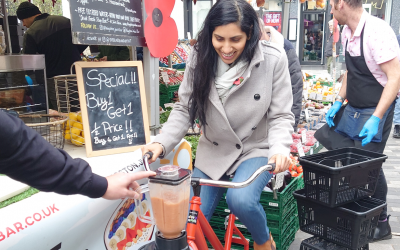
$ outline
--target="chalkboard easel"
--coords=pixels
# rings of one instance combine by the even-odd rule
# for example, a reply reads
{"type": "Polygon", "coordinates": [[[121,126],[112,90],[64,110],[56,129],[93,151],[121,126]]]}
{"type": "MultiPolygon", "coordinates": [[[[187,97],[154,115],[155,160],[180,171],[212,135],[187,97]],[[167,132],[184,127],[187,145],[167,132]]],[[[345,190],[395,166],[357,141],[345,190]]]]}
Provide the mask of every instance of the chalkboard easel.
{"type": "Polygon", "coordinates": [[[123,61],[119,62],[75,62],[78,85],[79,97],[82,115],[82,119],[85,136],[86,152],[88,157],[129,152],[133,151],[150,142],[150,133],[148,121],[146,99],[142,63],[139,61],[123,61]]]}

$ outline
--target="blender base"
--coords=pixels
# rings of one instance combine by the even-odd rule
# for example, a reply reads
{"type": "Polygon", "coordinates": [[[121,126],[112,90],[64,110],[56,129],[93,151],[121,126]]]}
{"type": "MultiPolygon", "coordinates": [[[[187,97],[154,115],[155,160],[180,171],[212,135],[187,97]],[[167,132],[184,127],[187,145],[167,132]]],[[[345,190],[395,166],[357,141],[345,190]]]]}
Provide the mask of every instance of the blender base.
{"type": "Polygon", "coordinates": [[[187,241],[187,236],[186,231],[182,231],[182,235],[177,238],[173,239],[166,239],[162,237],[160,232],[159,231],[156,233],[155,246],[154,250],[189,250],[189,247],[187,241]]]}

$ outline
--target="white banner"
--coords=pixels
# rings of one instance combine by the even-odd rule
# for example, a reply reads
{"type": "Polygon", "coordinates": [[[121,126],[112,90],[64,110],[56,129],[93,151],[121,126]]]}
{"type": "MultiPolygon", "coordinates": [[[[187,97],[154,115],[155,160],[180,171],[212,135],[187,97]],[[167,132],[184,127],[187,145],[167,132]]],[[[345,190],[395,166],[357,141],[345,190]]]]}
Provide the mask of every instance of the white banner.
{"type": "MultiPolygon", "coordinates": [[[[137,216],[139,212],[132,199],[110,201],[103,199],[92,199],[79,195],[64,196],[53,193],[41,192],[27,199],[11,205],[0,210],[0,249],[15,250],[60,250],[134,250],[145,249],[145,245],[152,244],[156,229],[154,225],[140,221],[137,216]]],[[[85,158],[90,164],[95,173],[106,176],[119,171],[131,173],[144,170],[140,150],[130,153],[89,158],[86,158],[84,148],[65,148],[74,157],[85,158]]],[[[151,164],[151,168],[155,169],[162,165],[169,164],[178,165],[183,168],[192,168],[191,157],[191,147],[184,139],[166,158],[151,164]]],[[[152,211],[149,197],[147,192],[143,198],[143,206],[145,214],[152,216],[152,211]]],[[[142,183],[147,182],[143,179],[142,183]]]]}

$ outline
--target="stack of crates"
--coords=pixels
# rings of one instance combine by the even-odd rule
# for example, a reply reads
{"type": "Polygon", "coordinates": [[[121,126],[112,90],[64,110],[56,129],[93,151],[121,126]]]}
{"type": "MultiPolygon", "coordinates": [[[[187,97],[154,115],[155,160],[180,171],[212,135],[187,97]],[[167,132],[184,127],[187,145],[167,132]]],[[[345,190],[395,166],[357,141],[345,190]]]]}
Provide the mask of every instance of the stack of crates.
{"type": "Polygon", "coordinates": [[[303,167],[304,184],[305,188],[294,192],[294,196],[297,202],[300,230],[316,236],[305,240],[301,244],[300,250],[368,250],[368,243],[372,241],[379,217],[386,203],[370,197],[374,194],[381,167],[387,156],[377,153],[354,148],[343,148],[322,153],[302,157],[298,160],[303,167]]]}
{"type": "MultiPolygon", "coordinates": [[[[267,223],[274,240],[276,243],[277,250],[287,250],[292,242],[294,242],[295,234],[299,228],[296,202],[293,196],[294,191],[304,187],[304,183],[302,179],[302,174],[299,177],[293,178],[283,191],[277,193],[277,199],[274,199],[272,192],[263,191],[261,195],[260,202],[266,213],[267,219],[267,223]]],[[[210,223],[216,234],[224,245],[224,238],[230,212],[226,200],[226,192],[216,208],[212,218],[211,218],[210,223]]],[[[253,240],[250,233],[244,225],[238,220],[235,223],[236,226],[250,243],[250,249],[252,249],[253,244],[253,240]]],[[[243,246],[238,245],[233,243],[231,249],[243,250],[243,246]]]]}
{"type": "Polygon", "coordinates": [[[161,83],[159,85],[159,106],[161,106],[164,110],[165,108],[165,104],[171,102],[171,98],[169,98],[168,93],[168,88],[165,84],[161,83]]]}

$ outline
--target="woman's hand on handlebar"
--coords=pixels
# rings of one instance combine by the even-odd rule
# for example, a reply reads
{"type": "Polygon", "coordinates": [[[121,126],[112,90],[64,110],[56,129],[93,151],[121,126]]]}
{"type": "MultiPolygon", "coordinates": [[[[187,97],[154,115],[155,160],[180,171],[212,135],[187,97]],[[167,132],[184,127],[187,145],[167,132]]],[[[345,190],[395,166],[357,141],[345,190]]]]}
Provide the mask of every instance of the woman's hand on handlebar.
{"type": "Polygon", "coordinates": [[[153,156],[150,160],[149,158],[148,161],[149,164],[155,161],[163,151],[161,144],[157,143],[151,143],[153,144],[146,145],[141,148],[142,152],[142,156],[146,155],[144,154],[150,151],[153,152],[153,156]]]}
{"type": "Polygon", "coordinates": [[[280,154],[276,154],[269,159],[269,163],[275,163],[276,165],[276,167],[274,173],[276,174],[282,172],[283,172],[289,168],[291,160],[290,159],[290,158],[284,155],[280,154]]]}

